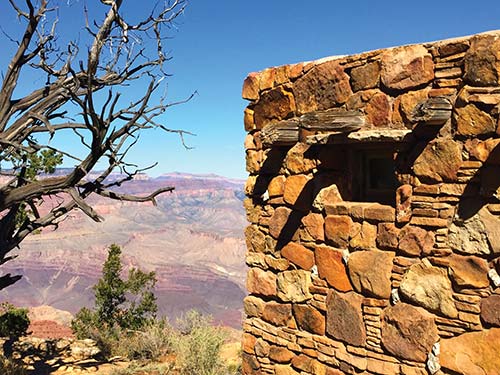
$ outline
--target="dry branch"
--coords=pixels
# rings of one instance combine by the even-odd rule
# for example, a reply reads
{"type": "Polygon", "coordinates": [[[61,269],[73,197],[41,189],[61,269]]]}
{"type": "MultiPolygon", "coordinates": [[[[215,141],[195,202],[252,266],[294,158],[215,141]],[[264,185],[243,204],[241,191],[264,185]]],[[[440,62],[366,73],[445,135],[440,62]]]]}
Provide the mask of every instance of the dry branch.
{"type": "MultiPolygon", "coordinates": [[[[9,165],[8,171],[0,170],[0,174],[10,175],[9,180],[0,186],[0,265],[11,258],[7,255],[31,232],[47,226],[57,226],[58,221],[71,210],[78,208],[94,220],[102,220],[86,199],[93,193],[109,198],[137,202],[156,202],[157,195],[174,190],[172,186],[162,188],[142,197],[114,192],[112,188],[132,179],[141,169],[127,170],[131,166],[126,157],[131,147],[137,143],[141,132],[154,128],[176,133],[184,145],[184,136],[190,132],[167,127],[160,118],[168,107],[178,103],[165,103],[163,98],[157,95],[166,74],[164,64],[170,59],[163,49],[169,27],[184,10],[186,0],[173,0],[158,3],[143,19],[133,23],[128,20],[123,9],[130,0],[109,0],[97,5],[106,11],[103,20],[92,20],[87,9],[82,10],[86,18],[86,44],[91,47],[84,51],[82,41],[71,41],[65,46],[57,46],[57,12],[49,6],[49,0],[8,0],[12,11],[24,26],[21,39],[17,41],[15,50],[3,76],[0,94],[0,163],[9,165]],[[77,165],[66,175],[37,179],[37,173],[54,168],[47,165],[50,158],[58,155],[76,161],[77,165]],[[83,157],[50,144],[60,133],[73,129],[75,142],[83,145],[89,152],[83,157]],[[47,197],[59,193],[66,193],[69,198],[42,217],[36,208],[47,197]],[[19,88],[23,86],[23,74],[29,71],[39,75],[41,85],[22,97],[16,97],[19,88]],[[120,89],[136,84],[147,89],[125,105],[120,89]],[[107,163],[107,168],[94,178],[96,166],[103,161],[107,163]],[[122,173],[122,179],[109,182],[107,178],[116,170],[122,173]],[[49,139],[43,143],[38,139],[49,139]]],[[[13,283],[17,278],[6,275],[0,277],[0,289],[13,283]]],[[[14,39],[2,30],[9,42],[14,39]]]]}

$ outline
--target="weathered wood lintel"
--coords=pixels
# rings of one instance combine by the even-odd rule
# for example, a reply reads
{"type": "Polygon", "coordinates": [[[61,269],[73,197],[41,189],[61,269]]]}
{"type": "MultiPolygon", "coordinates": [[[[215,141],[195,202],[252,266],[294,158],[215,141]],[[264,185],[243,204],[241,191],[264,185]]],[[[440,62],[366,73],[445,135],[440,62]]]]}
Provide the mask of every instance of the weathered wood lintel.
{"type": "Polygon", "coordinates": [[[307,137],[318,134],[331,133],[333,132],[346,134],[361,129],[365,124],[365,116],[359,111],[349,111],[342,109],[335,108],[330,110],[312,112],[304,115],[299,118],[299,141],[306,142],[307,137]]]}
{"type": "Polygon", "coordinates": [[[335,131],[348,132],[361,129],[365,123],[364,115],[359,111],[352,111],[335,108],[322,111],[317,111],[308,113],[299,117],[300,128],[313,131],[335,131]]]}
{"type": "Polygon", "coordinates": [[[306,142],[308,144],[338,144],[361,143],[380,143],[384,142],[393,143],[405,143],[413,141],[412,131],[408,129],[404,130],[397,130],[385,129],[383,130],[362,130],[346,134],[344,133],[337,133],[319,134],[307,137],[306,142]]]}
{"type": "Polygon", "coordinates": [[[411,122],[417,122],[422,123],[426,125],[437,125],[439,126],[444,124],[451,118],[452,110],[452,104],[448,98],[440,97],[436,97],[434,98],[430,98],[427,100],[418,104],[414,109],[410,117],[411,122]]]}
{"type": "Polygon", "coordinates": [[[267,126],[262,130],[261,135],[261,140],[264,147],[279,146],[285,146],[292,145],[298,142],[299,138],[299,124],[298,119],[291,119],[278,122],[267,126]]]}
{"type": "Polygon", "coordinates": [[[264,146],[269,147],[275,145],[290,145],[300,141],[304,142],[307,137],[316,134],[336,132],[347,133],[361,129],[365,123],[364,115],[358,111],[350,111],[336,108],[323,111],[317,111],[309,113],[293,119],[281,121],[267,126],[262,130],[261,137],[264,146]]]}

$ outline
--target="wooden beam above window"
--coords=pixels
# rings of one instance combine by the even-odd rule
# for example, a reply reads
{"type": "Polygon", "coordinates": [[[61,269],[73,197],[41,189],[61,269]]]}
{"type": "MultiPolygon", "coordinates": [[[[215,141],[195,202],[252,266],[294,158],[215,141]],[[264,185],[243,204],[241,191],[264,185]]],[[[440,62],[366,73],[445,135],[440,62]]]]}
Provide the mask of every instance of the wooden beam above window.
{"type": "Polygon", "coordinates": [[[292,145],[299,141],[305,142],[307,137],[318,134],[331,133],[349,133],[361,129],[365,124],[365,117],[360,111],[350,111],[337,108],[327,110],[311,112],[296,118],[281,121],[267,126],[262,130],[261,137],[264,147],[292,145]]]}
{"type": "Polygon", "coordinates": [[[379,130],[361,130],[347,134],[343,133],[333,133],[319,134],[307,137],[306,143],[311,144],[337,144],[360,143],[380,143],[384,142],[397,143],[402,143],[411,142],[413,138],[412,130],[408,129],[403,130],[395,129],[381,129],[379,130]]]}

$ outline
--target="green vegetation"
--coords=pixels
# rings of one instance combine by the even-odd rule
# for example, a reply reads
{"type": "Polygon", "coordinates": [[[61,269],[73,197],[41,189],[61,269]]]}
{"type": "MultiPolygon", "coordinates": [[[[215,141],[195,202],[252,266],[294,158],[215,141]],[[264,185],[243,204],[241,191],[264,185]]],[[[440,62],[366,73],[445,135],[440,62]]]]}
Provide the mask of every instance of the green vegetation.
{"type": "Polygon", "coordinates": [[[112,342],[113,349],[112,351],[113,355],[123,356],[133,360],[157,360],[171,352],[171,335],[173,330],[165,319],[160,320],[155,320],[148,323],[139,330],[131,331],[121,331],[118,340],[112,342]]]}
{"type": "Polygon", "coordinates": [[[29,326],[30,322],[28,316],[28,309],[22,308],[18,308],[13,305],[9,303],[5,302],[0,304],[0,337],[9,337],[13,338],[18,337],[25,335],[29,326]]]}
{"type": "Polygon", "coordinates": [[[130,269],[127,280],[122,279],[121,248],[113,243],[108,250],[108,257],[104,264],[101,278],[94,287],[95,297],[95,309],[82,308],[76,315],[72,323],[72,328],[78,338],[93,338],[98,341],[113,339],[118,339],[123,331],[136,331],[155,321],[157,309],[156,299],[153,293],[153,289],[156,282],[155,272],[146,273],[136,268],[130,269]]]}
{"type": "Polygon", "coordinates": [[[186,316],[178,321],[179,329],[171,336],[172,347],[177,356],[176,359],[176,364],[181,375],[214,375],[227,374],[228,370],[220,357],[220,351],[225,341],[226,336],[223,330],[219,327],[212,326],[212,321],[210,317],[206,317],[195,311],[190,311],[186,316]]]}
{"type": "MultiPolygon", "coordinates": [[[[19,171],[19,185],[23,185],[38,180],[38,176],[43,173],[46,174],[53,174],[58,166],[62,165],[63,161],[63,155],[60,153],[51,149],[45,149],[35,153],[17,152],[12,152],[10,156],[5,158],[6,162],[11,164],[14,171],[19,171]]],[[[30,205],[23,201],[18,204],[13,212],[15,215],[14,223],[16,228],[20,228],[24,224],[30,221],[36,216],[32,205],[30,205]]],[[[36,230],[34,232],[36,233],[40,230],[36,230]]]]}
{"type": "Polygon", "coordinates": [[[63,159],[63,155],[60,153],[51,149],[46,149],[35,153],[17,152],[12,152],[10,156],[5,158],[4,160],[11,163],[14,170],[19,170],[21,174],[21,178],[26,182],[31,181],[35,181],[41,173],[49,174],[53,174],[58,166],[62,165],[63,159]]]}
{"type": "Polygon", "coordinates": [[[157,306],[153,290],[156,280],[154,272],[146,273],[136,268],[130,269],[127,280],[122,278],[121,248],[116,245],[111,245],[108,250],[108,256],[102,271],[102,276],[94,287],[95,297],[95,305],[94,309],[82,308],[72,322],[72,328],[79,339],[90,338],[95,339],[105,355],[126,357],[137,362],[127,368],[115,371],[114,375],[128,375],[148,373],[186,375],[228,375],[238,373],[238,369],[228,368],[220,358],[220,351],[227,338],[222,328],[214,326],[211,318],[192,311],[177,321],[177,329],[173,328],[166,320],[156,318],[157,306]],[[169,355],[172,365],[153,363],[169,355]],[[170,371],[175,367],[175,372],[170,371]]]}

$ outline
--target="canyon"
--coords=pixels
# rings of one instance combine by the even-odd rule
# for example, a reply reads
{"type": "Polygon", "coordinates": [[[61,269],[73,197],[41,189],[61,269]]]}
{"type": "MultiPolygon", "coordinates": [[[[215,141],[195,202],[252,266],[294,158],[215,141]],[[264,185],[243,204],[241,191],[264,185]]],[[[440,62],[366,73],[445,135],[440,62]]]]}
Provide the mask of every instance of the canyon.
{"type": "MultiPolygon", "coordinates": [[[[104,223],[96,223],[77,210],[72,212],[61,222],[57,230],[48,228],[27,238],[16,253],[18,257],[2,266],[2,272],[23,275],[22,280],[2,291],[0,301],[8,301],[20,306],[34,306],[45,305],[75,313],[84,306],[91,307],[93,303],[93,286],[101,275],[102,265],[106,259],[108,246],[114,242],[122,247],[122,261],[125,273],[129,267],[138,267],[146,271],[155,271],[157,276],[156,292],[159,308],[159,315],[164,315],[173,320],[188,310],[193,308],[212,315],[216,321],[234,327],[241,326],[245,274],[243,229],[246,221],[242,205],[243,193],[243,182],[214,175],[196,175],[177,173],[171,173],[152,178],[142,173],[119,188],[119,192],[141,195],[146,195],[159,187],[175,186],[174,192],[160,195],[157,199],[157,207],[150,203],[138,203],[117,201],[95,196],[90,197],[90,202],[99,214],[105,218],[104,223]]],[[[65,197],[54,197],[46,205],[56,204],[65,197]]]]}

